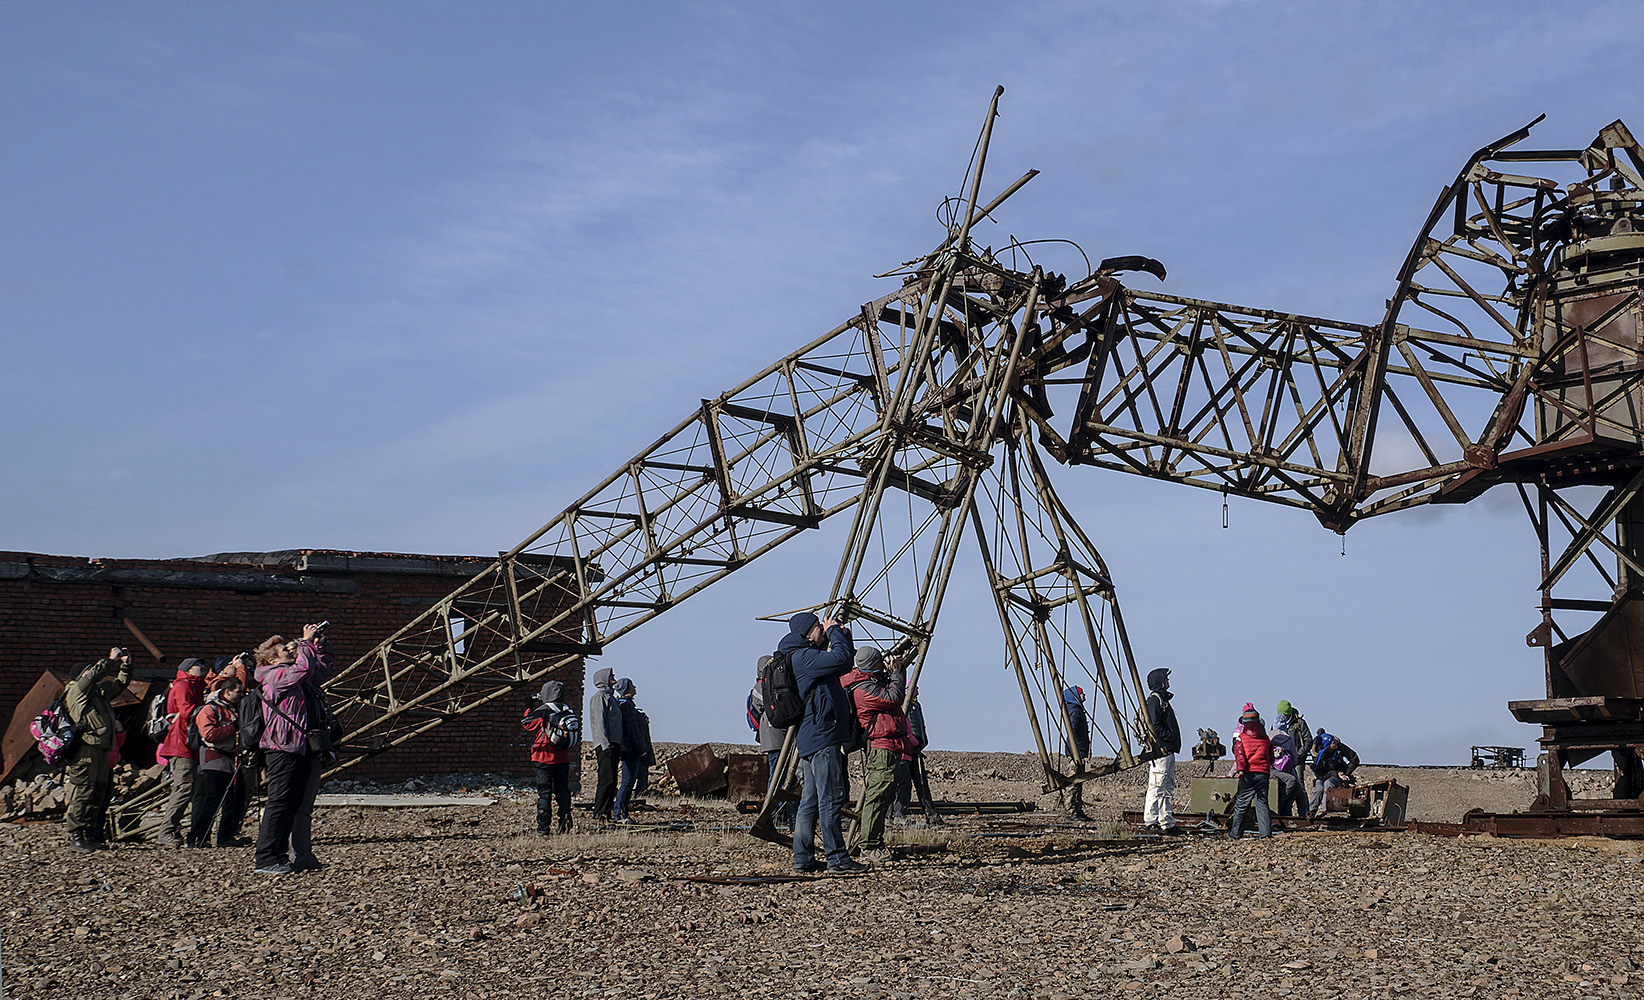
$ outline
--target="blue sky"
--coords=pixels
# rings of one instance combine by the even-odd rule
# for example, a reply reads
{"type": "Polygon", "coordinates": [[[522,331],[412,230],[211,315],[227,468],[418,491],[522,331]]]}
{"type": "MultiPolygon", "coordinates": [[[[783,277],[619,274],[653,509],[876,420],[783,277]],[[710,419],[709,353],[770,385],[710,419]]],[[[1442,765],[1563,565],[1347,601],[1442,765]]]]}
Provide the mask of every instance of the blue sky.
{"type": "MultiPolygon", "coordinates": [[[[0,548],[101,556],[160,557],[297,547],[485,554],[512,546],[698,405],[890,290],[870,277],[937,243],[936,205],[958,186],[993,86],[1006,85],[985,189],[1042,169],[980,240],[1072,238],[1093,258],[1141,252],[1166,262],[1169,292],[1364,322],[1374,321],[1431,202],[1472,150],[1546,112],[1531,146],[1580,146],[1616,117],[1644,126],[1637,83],[1644,10],[1633,3],[1533,4],[1044,3],[649,5],[288,3],[275,6],[0,3],[0,113],[9,142],[0,163],[0,408],[11,475],[0,495],[0,548]]],[[[1503,703],[1542,692],[1540,656],[1522,642],[1535,621],[1535,539],[1511,495],[1364,523],[1342,542],[1305,514],[1236,501],[1225,531],[1217,496],[1076,468],[1056,480],[1113,569],[1139,660],[1174,668],[1183,727],[1231,730],[1242,702],[1288,698],[1373,760],[1459,762],[1471,743],[1533,744],[1503,703]]],[[[662,739],[735,739],[751,662],[779,637],[752,617],[825,597],[844,524],[801,539],[615,645],[599,664],[636,679],[662,739]]],[[[1017,750],[1031,745],[974,559],[961,563],[923,688],[937,747],[1017,750]]]]}

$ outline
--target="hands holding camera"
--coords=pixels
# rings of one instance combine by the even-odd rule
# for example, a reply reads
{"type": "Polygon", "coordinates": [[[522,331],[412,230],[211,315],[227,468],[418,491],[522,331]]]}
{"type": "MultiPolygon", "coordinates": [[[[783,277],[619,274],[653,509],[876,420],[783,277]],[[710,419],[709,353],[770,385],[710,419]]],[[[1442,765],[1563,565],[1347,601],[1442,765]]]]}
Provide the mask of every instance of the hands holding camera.
{"type": "Polygon", "coordinates": [[[131,656],[129,650],[123,647],[116,646],[111,648],[109,655],[109,659],[127,665],[131,663],[131,656]]]}

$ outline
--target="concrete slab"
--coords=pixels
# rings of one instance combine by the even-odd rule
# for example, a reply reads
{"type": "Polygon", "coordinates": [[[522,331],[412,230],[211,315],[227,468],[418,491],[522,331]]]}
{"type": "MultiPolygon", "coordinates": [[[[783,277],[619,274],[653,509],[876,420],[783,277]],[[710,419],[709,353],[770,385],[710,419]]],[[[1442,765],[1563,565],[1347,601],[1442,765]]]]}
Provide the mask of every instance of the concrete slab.
{"type": "Polygon", "coordinates": [[[457,806],[488,806],[498,802],[495,798],[477,795],[463,795],[428,793],[340,793],[317,795],[315,802],[316,806],[347,806],[371,808],[423,808],[457,806]]]}

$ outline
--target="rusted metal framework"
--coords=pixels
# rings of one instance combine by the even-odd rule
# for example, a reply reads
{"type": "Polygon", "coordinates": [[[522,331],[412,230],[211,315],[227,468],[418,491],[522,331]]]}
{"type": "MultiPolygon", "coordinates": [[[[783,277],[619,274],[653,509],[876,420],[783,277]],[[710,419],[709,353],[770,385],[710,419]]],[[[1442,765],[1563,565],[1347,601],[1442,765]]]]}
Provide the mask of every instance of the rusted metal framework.
{"type": "MultiPolygon", "coordinates": [[[[483,571],[333,678],[327,688],[349,730],[343,769],[578,662],[797,535],[849,511],[851,524],[824,608],[855,624],[860,640],[910,648],[917,681],[965,531],[974,532],[1050,789],[1065,787],[1157,755],[1141,704],[1144,692],[1105,563],[1057,496],[1042,456],[1308,509],[1336,532],[1366,517],[1427,503],[1464,503],[1499,483],[1518,488],[1542,541],[1542,621],[1529,641],[1547,647],[1548,700],[1514,704],[1519,717],[1547,723],[1547,807],[1570,809],[1559,769],[1610,749],[1633,777],[1644,742],[1644,669],[1630,637],[1644,634],[1644,504],[1644,323],[1638,298],[1644,251],[1644,158],[1622,123],[1611,124],[1584,150],[1516,151],[1529,127],[1478,150],[1439,198],[1405,260],[1381,321],[1357,324],[1129,289],[1120,274],[1164,269],[1145,257],[1111,258],[1077,281],[1033,267],[1024,272],[972,243],[970,230],[1032,177],[1030,171],[986,205],[977,203],[1000,91],[995,94],[953,223],[939,247],[897,270],[903,286],[700,408],[483,571]],[[1088,679],[1105,707],[1103,763],[1073,757],[1060,691],[1088,679]],[[1600,612],[1599,624],[1586,630],[1561,625],[1554,612],[1600,612]]],[[[775,800],[791,790],[792,744],[754,831],[777,840],[766,819],[775,800]]],[[[1641,787],[1623,784],[1603,808],[1636,807],[1641,787]]]]}
{"type": "Polygon", "coordinates": [[[1637,811],[1644,791],[1644,531],[1644,420],[1644,315],[1639,307],[1644,245],[1644,155],[1625,126],[1616,121],[1583,150],[1516,150],[1530,126],[1478,151],[1441,195],[1406,258],[1385,314],[1377,325],[1358,325],[1125,289],[1096,320],[1072,426],[1065,440],[1041,421],[1048,447],[1062,459],[1309,509],[1328,527],[1345,532],[1356,520],[1421,504],[1467,502],[1495,485],[1510,484],[1519,492],[1542,549],[1542,620],[1527,641],[1547,649],[1547,699],[1513,703],[1516,717],[1545,725],[1542,808],[1637,811]],[[1582,803],[1569,797],[1561,770],[1608,751],[1615,757],[1615,797],[1582,803]],[[1602,616],[1587,628],[1563,619],[1584,611],[1602,616]]]}

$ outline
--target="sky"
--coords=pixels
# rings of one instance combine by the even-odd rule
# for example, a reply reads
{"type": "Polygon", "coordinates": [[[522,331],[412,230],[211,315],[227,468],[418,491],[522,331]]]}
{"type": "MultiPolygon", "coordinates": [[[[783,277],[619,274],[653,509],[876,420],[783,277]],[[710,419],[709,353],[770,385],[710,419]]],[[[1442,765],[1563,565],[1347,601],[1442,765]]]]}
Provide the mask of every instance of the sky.
{"type": "MultiPolygon", "coordinates": [[[[181,557],[224,551],[318,548],[425,553],[493,553],[511,547],[700,405],[894,288],[872,277],[940,242],[936,208],[958,189],[994,86],[1005,85],[983,197],[1033,167],[1042,171],[977,239],[1072,239],[1093,259],[1137,253],[1164,261],[1169,280],[1131,276],[1138,288],[1372,323],[1433,200],[1473,150],[1546,112],[1528,147],[1580,147],[1617,117],[1644,127],[1637,80],[1644,8],[1632,3],[1487,4],[1211,2],[1109,3],[840,3],[147,5],[0,3],[0,345],[6,484],[0,492],[0,549],[105,557],[181,557]]],[[[1267,712],[1282,697],[1376,762],[1465,763],[1470,744],[1532,746],[1539,731],[1512,721],[1506,701],[1543,696],[1541,657],[1522,638],[1536,623],[1537,544],[1514,495],[1374,519],[1338,538],[1305,513],[1235,499],[1224,530],[1219,495],[1073,467],[1053,470],[1058,487],[1111,567],[1140,667],[1170,666],[1182,728],[1232,730],[1245,700],[1267,712]]],[[[755,617],[824,599],[847,524],[802,537],[637,631],[590,663],[635,679],[659,740],[746,740],[741,707],[755,660],[783,631],[755,617]]],[[[1022,751],[1032,746],[979,565],[961,558],[921,686],[934,747],[1022,751]]],[[[1047,267],[1082,274],[1076,253],[1047,251],[1047,267]]]]}

